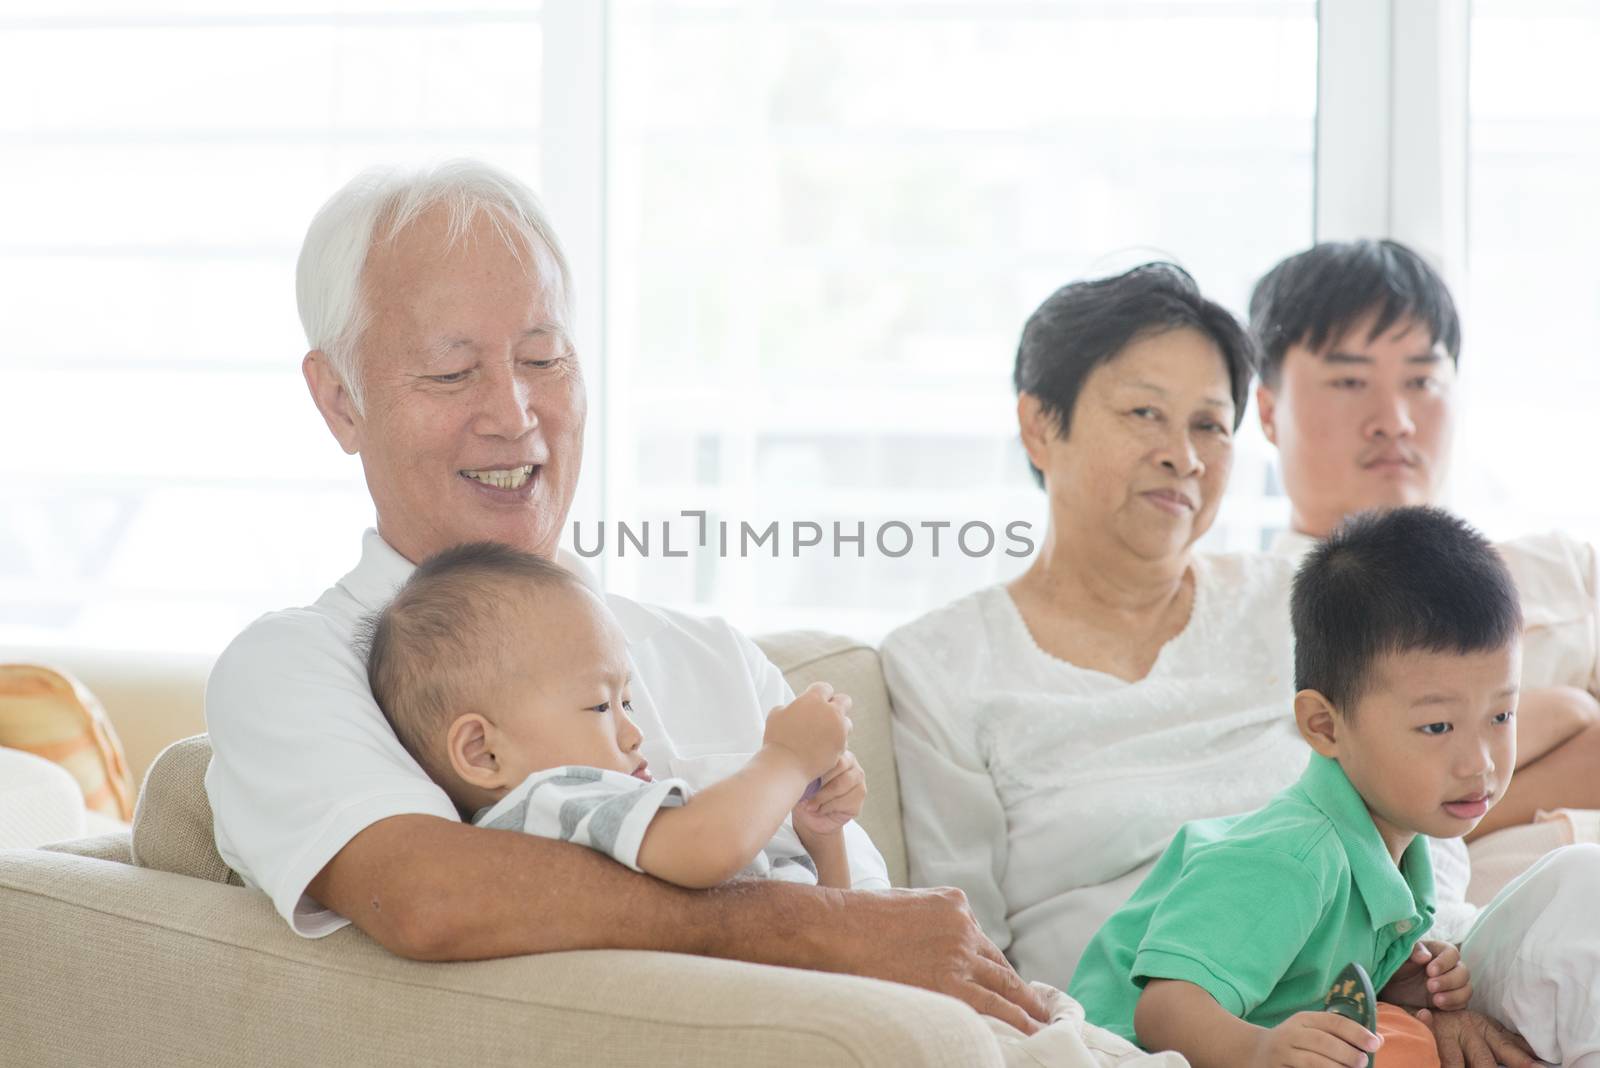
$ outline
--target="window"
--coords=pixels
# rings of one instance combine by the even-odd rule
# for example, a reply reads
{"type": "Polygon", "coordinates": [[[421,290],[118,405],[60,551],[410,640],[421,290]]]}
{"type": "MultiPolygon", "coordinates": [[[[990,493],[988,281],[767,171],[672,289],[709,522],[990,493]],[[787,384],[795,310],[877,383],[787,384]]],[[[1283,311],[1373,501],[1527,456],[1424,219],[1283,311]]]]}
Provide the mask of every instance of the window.
{"type": "Polygon", "coordinates": [[[354,562],[358,532],[373,520],[357,464],[340,453],[310,402],[297,368],[305,346],[292,299],[298,243],[314,211],[337,186],[370,162],[478,155],[536,180],[539,166],[541,24],[537,5],[482,2],[463,15],[444,3],[341,2],[280,16],[264,5],[238,0],[169,15],[176,5],[44,5],[0,19],[0,135],[6,139],[6,198],[0,206],[0,460],[0,642],[147,645],[214,652],[261,611],[311,600],[354,562]]]}
{"type": "MultiPolygon", "coordinates": [[[[1317,32],[1314,3],[850,3],[826,5],[625,0],[612,6],[613,79],[608,252],[608,516],[664,524],[687,509],[759,533],[776,520],[780,537],[740,559],[738,545],[676,559],[623,557],[608,543],[608,582],[647,599],[713,608],[752,630],[807,624],[877,637],[893,625],[1022,567],[1003,531],[1022,520],[1042,539],[1046,511],[1017,441],[1011,365],[1023,320],[1059,284],[1165,257],[1187,266],[1207,292],[1242,314],[1253,279],[1280,257],[1311,242],[1317,32]],[[955,541],[966,522],[986,523],[997,534],[995,551],[970,558],[955,541]],[[824,543],[795,552],[794,523],[819,524],[824,543]],[[834,551],[833,524],[867,539],[834,551]],[[947,521],[937,555],[926,522],[947,521]]],[[[1241,437],[1233,497],[1210,541],[1254,548],[1262,523],[1267,449],[1251,419],[1241,437]]],[[[678,519],[678,545],[697,536],[698,519],[678,519]]],[[[973,552],[987,544],[976,528],[965,541],[973,552]]]]}
{"type": "MultiPolygon", "coordinates": [[[[1170,257],[1239,314],[1259,273],[1315,238],[1396,235],[1437,260],[1455,286],[1467,323],[1453,503],[1498,536],[1555,525],[1600,541],[1600,506],[1586,490],[1587,422],[1600,371],[1586,348],[1600,332],[1600,220],[1587,204],[1600,159],[1600,14],[1582,0],[1476,0],[1472,6],[1299,0],[829,0],[481,0],[464,9],[434,0],[324,0],[287,13],[251,0],[164,4],[15,0],[0,17],[0,116],[8,191],[0,216],[0,644],[145,646],[213,652],[260,612],[310,600],[351,565],[371,509],[356,462],[338,451],[304,392],[292,291],[293,261],[310,215],[337,186],[366,164],[476,155],[512,169],[544,194],[577,273],[578,335],[591,389],[590,441],[575,511],[578,547],[592,550],[603,519],[609,539],[594,563],[618,593],[727,616],[749,631],[809,625],[875,638],[903,620],[1024,567],[1010,524],[1041,541],[1046,509],[1017,445],[1009,370],[1024,317],[1060,283],[1170,257]]],[[[1238,437],[1233,479],[1209,547],[1252,549],[1288,518],[1252,411],[1238,437]]]]}
{"type": "Polygon", "coordinates": [[[1462,417],[1456,459],[1456,505],[1498,537],[1554,528],[1600,543],[1600,498],[1593,492],[1594,398],[1600,395],[1600,361],[1594,352],[1600,333],[1600,217],[1593,208],[1595,175],[1600,172],[1600,72],[1590,58],[1600,46],[1600,11],[1588,3],[1474,0],[1472,30],[1468,245],[1468,288],[1463,297],[1462,417]]]}

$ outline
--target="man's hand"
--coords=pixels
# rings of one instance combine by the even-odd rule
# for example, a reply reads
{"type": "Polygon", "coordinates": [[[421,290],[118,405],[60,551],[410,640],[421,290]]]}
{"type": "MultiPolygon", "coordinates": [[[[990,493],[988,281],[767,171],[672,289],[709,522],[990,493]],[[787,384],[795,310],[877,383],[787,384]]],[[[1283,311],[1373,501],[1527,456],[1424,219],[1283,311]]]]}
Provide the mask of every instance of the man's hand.
{"type": "Polygon", "coordinates": [[[1030,1035],[1049,1020],[1043,1001],[1015,972],[994,944],[984,935],[960,890],[951,888],[921,890],[857,891],[835,896],[838,905],[828,924],[811,928],[800,935],[815,942],[816,967],[915,986],[956,997],[981,1013],[998,1019],[1030,1035]]]}
{"type": "Polygon", "coordinates": [[[1367,1062],[1367,1054],[1377,1052],[1383,1042],[1379,1037],[1353,1021],[1329,1012],[1300,1012],[1275,1027],[1261,1033],[1249,1068],[1362,1068],[1367,1062]]]}
{"type": "Polygon", "coordinates": [[[1441,1068],[1497,1068],[1501,1065],[1511,1068],[1539,1068],[1540,1064],[1527,1044],[1519,1035],[1490,1018],[1474,1011],[1436,1012],[1424,1009],[1416,1016],[1433,1030],[1441,1061],[1441,1068]]]}
{"type": "Polygon", "coordinates": [[[851,726],[849,715],[852,703],[847,695],[835,693],[830,685],[818,682],[811,685],[791,703],[773,711],[766,720],[764,743],[791,754],[807,780],[822,776],[835,766],[844,751],[851,726]]]}
{"type": "Polygon", "coordinates": [[[865,774],[854,754],[846,750],[830,771],[821,777],[821,786],[813,797],[799,803],[793,810],[794,827],[803,841],[813,836],[838,834],[849,821],[859,816],[867,794],[865,774]]]}
{"type": "Polygon", "coordinates": [[[1381,999],[1409,1008],[1449,1011],[1465,1009],[1470,1000],[1472,990],[1469,973],[1456,946],[1446,942],[1424,940],[1417,943],[1410,956],[1380,993],[1381,999]]]}

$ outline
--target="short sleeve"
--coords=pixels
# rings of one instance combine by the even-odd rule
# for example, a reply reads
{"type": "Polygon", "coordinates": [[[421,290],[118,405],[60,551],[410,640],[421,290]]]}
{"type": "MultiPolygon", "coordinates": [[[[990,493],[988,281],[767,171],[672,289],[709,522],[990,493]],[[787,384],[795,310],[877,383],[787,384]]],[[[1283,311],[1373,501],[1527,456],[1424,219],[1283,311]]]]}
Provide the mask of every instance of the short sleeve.
{"type": "Polygon", "coordinates": [[[329,621],[313,612],[299,610],[271,614],[251,625],[222,653],[207,680],[204,708],[213,754],[205,779],[219,853],[250,884],[267,893],[281,916],[303,937],[322,937],[349,922],[305,895],[306,887],[347,843],[368,826],[391,816],[419,814],[457,821],[460,817],[446,793],[429,779],[395,737],[371,695],[360,660],[329,621]]]}
{"type": "Polygon", "coordinates": [[[574,766],[538,771],[473,821],[476,825],[490,829],[513,830],[585,846],[604,854],[635,871],[641,871],[637,855],[650,822],[661,809],[683,805],[688,796],[688,784],[676,778],[645,782],[613,770],[574,766]]]}
{"type": "Polygon", "coordinates": [[[1213,848],[1188,860],[1183,873],[1156,909],[1133,961],[1132,978],[1139,986],[1152,979],[1184,980],[1205,989],[1227,1012],[1244,1018],[1270,996],[1309,940],[1322,916],[1324,905],[1321,881],[1294,855],[1274,850],[1213,848]]]}
{"type": "Polygon", "coordinates": [[[952,703],[961,699],[943,679],[934,660],[909,632],[900,632],[885,642],[880,656],[893,707],[893,733],[910,875],[912,886],[953,886],[961,889],[985,933],[1003,951],[1011,944],[1007,906],[1000,882],[1008,857],[1008,830],[1003,806],[980,753],[969,722],[952,703]]]}

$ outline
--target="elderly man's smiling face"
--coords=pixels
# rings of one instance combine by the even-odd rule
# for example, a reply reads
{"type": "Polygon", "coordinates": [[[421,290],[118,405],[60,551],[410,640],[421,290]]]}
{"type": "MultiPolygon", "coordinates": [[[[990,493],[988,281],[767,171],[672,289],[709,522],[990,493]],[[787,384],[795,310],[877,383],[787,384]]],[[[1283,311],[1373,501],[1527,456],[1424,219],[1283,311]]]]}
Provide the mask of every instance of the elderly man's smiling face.
{"type": "Polygon", "coordinates": [[[544,247],[509,247],[491,220],[480,213],[463,239],[450,248],[444,211],[427,210],[391,242],[377,242],[368,256],[361,284],[372,317],[357,347],[364,405],[358,413],[320,351],[306,356],[305,375],[324,417],[347,452],[359,453],[378,516],[379,532],[392,547],[414,562],[463,541],[492,540],[548,557],[554,555],[580,470],[586,402],[582,378],[566,327],[566,309],[554,261],[544,247]]]}

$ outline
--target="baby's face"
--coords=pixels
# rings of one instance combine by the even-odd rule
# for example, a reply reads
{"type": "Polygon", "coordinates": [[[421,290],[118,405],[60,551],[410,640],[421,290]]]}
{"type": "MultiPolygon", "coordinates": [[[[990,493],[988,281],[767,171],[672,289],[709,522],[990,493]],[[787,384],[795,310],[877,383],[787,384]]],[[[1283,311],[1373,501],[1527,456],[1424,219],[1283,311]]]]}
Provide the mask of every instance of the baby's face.
{"type": "Polygon", "coordinates": [[[1418,833],[1441,838],[1458,837],[1471,831],[1509,786],[1516,755],[1515,711],[1519,694],[1520,641],[1500,649],[1481,653],[1411,651],[1384,657],[1377,665],[1373,682],[1340,736],[1339,759],[1348,777],[1366,801],[1379,829],[1392,846],[1397,837],[1418,833]]]}
{"type": "Polygon", "coordinates": [[[487,741],[510,787],[534,772],[567,765],[581,765],[613,770],[650,780],[645,759],[638,753],[643,736],[630,717],[629,670],[625,639],[615,619],[598,598],[586,590],[565,588],[540,591],[515,609],[507,634],[508,661],[501,666],[482,712],[494,725],[487,741]]]}

